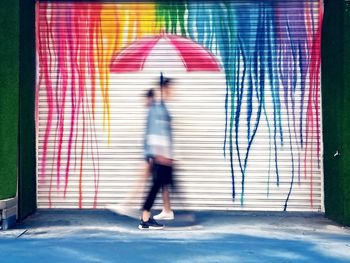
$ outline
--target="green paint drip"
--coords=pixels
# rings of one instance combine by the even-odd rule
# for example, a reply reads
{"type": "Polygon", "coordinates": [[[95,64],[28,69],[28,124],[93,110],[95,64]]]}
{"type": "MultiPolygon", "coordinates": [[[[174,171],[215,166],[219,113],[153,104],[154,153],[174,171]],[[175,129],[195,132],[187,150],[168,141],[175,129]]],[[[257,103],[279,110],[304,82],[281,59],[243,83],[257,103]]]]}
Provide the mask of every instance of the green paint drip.
{"type": "Polygon", "coordinates": [[[180,35],[185,36],[188,34],[186,33],[185,20],[186,4],[182,1],[156,1],[156,27],[160,27],[163,32],[174,34],[182,34],[180,35]],[[164,28],[161,28],[163,26],[164,24],[164,28]]]}

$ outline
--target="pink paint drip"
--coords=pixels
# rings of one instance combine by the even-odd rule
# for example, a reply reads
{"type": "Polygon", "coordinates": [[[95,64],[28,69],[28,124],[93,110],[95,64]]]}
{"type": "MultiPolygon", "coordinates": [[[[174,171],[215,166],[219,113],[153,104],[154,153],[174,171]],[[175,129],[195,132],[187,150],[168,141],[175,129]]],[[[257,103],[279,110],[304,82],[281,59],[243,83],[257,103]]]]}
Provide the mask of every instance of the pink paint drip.
{"type": "Polygon", "coordinates": [[[41,168],[39,173],[42,180],[45,181],[46,165],[47,151],[50,134],[52,124],[53,110],[54,110],[53,103],[53,93],[52,82],[50,76],[49,69],[51,69],[52,62],[51,61],[52,59],[49,42],[49,37],[48,33],[52,30],[47,19],[47,4],[41,2],[37,9],[41,10],[41,6],[44,14],[44,23],[37,22],[37,31],[39,34],[40,41],[38,41],[39,62],[43,71],[43,77],[46,89],[46,95],[47,99],[48,109],[47,123],[44,136],[43,152],[42,155],[41,168]]]}
{"type": "MultiPolygon", "coordinates": [[[[318,28],[316,46],[317,44],[316,50],[318,50],[317,57],[317,66],[316,64],[317,71],[315,76],[316,78],[316,82],[318,86],[316,90],[315,98],[316,102],[315,104],[316,110],[316,116],[319,116],[319,97],[320,89],[319,85],[320,81],[321,61],[321,43],[322,35],[323,15],[323,2],[324,1],[320,0],[319,5],[318,24],[318,28]]],[[[320,122],[318,118],[317,119],[317,147],[318,165],[319,170],[320,168],[321,148],[320,127],[320,122]]]]}
{"type": "MultiPolygon", "coordinates": [[[[64,197],[66,197],[67,190],[69,178],[69,173],[71,158],[72,144],[74,128],[75,124],[76,112],[76,97],[75,82],[76,74],[75,74],[77,66],[76,59],[77,53],[77,49],[74,37],[72,33],[72,25],[67,24],[68,32],[68,44],[69,56],[71,60],[70,67],[71,71],[72,81],[70,84],[71,88],[71,107],[72,109],[70,121],[70,129],[69,133],[68,146],[67,161],[65,171],[65,180],[64,193],[64,197]]],[[[70,7],[67,12],[68,19],[66,20],[70,21],[71,16],[70,13],[73,12],[72,7],[70,7]]]]}
{"type": "MultiPolygon", "coordinates": [[[[79,83],[79,90],[78,113],[77,115],[79,115],[80,104],[82,107],[82,119],[83,123],[82,132],[82,139],[80,152],[80,156],[79,179],[79,207],[81,210],[82,206],[83,194],[82,188],[83,174],[83,166],[85,137],[85,113],[84,106],[85,108],[84,102],[85,90],[84,92],[85,84],[85,69],[87,65],[87,60],[86,56],[87,56],[86,48],[84,48],[82,43],[79,43],[80,49],[80,54],[79,69],[78,73],[79,75],[78,79],[79,83]]],[[[80,23],[87,23],[86,19],[87,17],[87,13],[80,10],[87,10],[84,8],[77,11],[77,15],[80,23]]],[[[76,32],[76,34],[81,33],[84,40],[88,38],[87,30],[82,29],[82,32],[76,32]]],[[[80,40],[82,39],[78,38],[80,40]]]]}
{"type": "MultiPolygon", "coordinates": [[[[313,162],[314,158],[313,153],[313,143],[315,139],[314,131],[316,130],[317,135],[316,136],[317,153],[318,163],[320,159],[320,138],[319,133],[320,125],[319,121],[317,117],[316,117],[314,121],[314,113],[318,117],[319,111],[319,98],[318,100],[320,85],[319,87],[320,69],[320,51],[321,31],[322,27],[323,11],[321,7],[321,3],[319,3],[319,9],[317,29],[312,41],[309,45],[311,49],[309,81],[310,81],[309,91],[307,112],[306,129],[306,144],[304,160],[304,177],[307,178],[307,157],[309,153],[310,155],[309,159],[310,165],[310,204],[313,208],[313,162]],[[311,145],[309,151],[308,149],[309,135],[311,138],[311,145]],[[311,133],[311,136],[308,134],[311,133]]],[[[311,24],[308,28],[312,29],[311,24]]]]}
{"type": "MultiPolygon", "coordinates": [[[[95,64],[93,46],[94,48],[94,42],[95,30],[97,23],[97,18],[92,12],[93,9],[90,5],[92,4],[88,4],[88,11],[89,9],[88,18],[88,28],[89,32],[88,37],[88,62],[89,66],[88,66],[91,77],[91,98],[92,102],[91,104],[92,116],[94,120],[95,104],[95,99],[96,81],[95,64]]],[[[93,8],[98,11],[99,12],[100,8],[98,7],[93,8]]]]}
{"type": "MultiPolygon", "coordinates": [[[[35,125],[36,131],[39,131],[39,98],[40,88],[42,84],[42,75],[40,74],[38,74],[38,81],[36,85],[35,100],[35,125]]],[[[39,24],[39,19],[36,19],[35,23],[36,31],[36,43],[37,43],[36,48],[36,52],[38,55],[40,51],[39,47],[41,46],[39,30],[40,29],[39,24]]],[[[39,10],[40,6],[38,2],[36,4],[35,12],[36,18],[39,18],[39,10]]]]}
{"type": "MultiPolygon", "coordinates": [[[[57,110],[59,114],[59,120],[58,127],[59,131],[58,138],[58,145],[56,165],[56,169],[57,189],[59,190],[60,186],[61,168],[61,161],[62,147],[64,132],[64,121],[65,105],[67,89],[68,84],[67,81],[68,77],[66,57],[68,52],[66,50],[67,28],[65,23],[61,28],[57,22],[56,27],[58,36],[58,43],[56,47],[57,52],[58,56],[57,55],[58,63],[59,75],[62,80],[62,91],[61,100],[57,110]]],[[[61,15],[59,11],[53,14],[58,17],[61,15]]],[[[56,6],[52,10],[60,10],[56,6]]],[[[55,17],[52,21],[56,21],[55,17]]]]}
{"type": "MultiPolygon", "coordinates": [[[[95,36],[96,43],[97,45],[98,55],[99,59],[104,53],[102,42],[102,33],[100,17],[102,9],[102,6],[99,6],[98,11],[98,13],[96,13],[96,19],[94,19],[95,23],[94,22],[95,30],[94,28],[95,36]],[[101,51],[101,53],[98,52],[101,51]]],[[[94,197],[93,208],[96,208],[97,206],[98,193],[99,183],[100,178],[99,169],[97,167],[97,175],[95,171],[94,174],[94,197]]],[[[101,88],[103,98],[104,110],[104,117],[106,112],[106,107],[108,107],[109,102],[105,95],[103,84],[101,88]]],[[[93,128],[95,136],[96,136],[96,132],[95,127],[93,124],[93,128]]],[[[100,62],[98,58],[98,64],[100,67],[100,62]]],[[[97,155],[97,160],[99,160],[99,158],[97,155]]],[[[101,74],[101,71],[98,72],[101,74]]],[[[94,120],[94,116],[93,114],[93,118],[94,120]]],[[[96,142],[96,146],[98,146],[97,144],[96,142]]],[[[99,164],[98,162],[98,166],[99,168],[99,164]]],[[[108,133],[109,135],[109,130],[108,133]]]]}

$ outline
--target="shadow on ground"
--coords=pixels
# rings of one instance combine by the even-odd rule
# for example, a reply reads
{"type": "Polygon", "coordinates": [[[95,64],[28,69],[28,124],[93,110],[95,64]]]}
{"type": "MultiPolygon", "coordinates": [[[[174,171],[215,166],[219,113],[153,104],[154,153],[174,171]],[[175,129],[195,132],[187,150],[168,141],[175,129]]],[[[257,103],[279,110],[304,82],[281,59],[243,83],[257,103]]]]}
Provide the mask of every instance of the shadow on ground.
{"type": "Polygon", "coordinates": [[[138,221],[127,217],[114,214],[108,211],[41,210],[26,220],[15,229],[7,231],[0,232],[0,256],[1,262],[115,262],[350,262],[350,230],[340,226],[326,219],[320,214],[296,213],[275,213],[199,212],[195,213],[183,212],[177,212],[177,221],[168,224],[168,228],[160,231],[142,231],[137,229],[138,221]]]}

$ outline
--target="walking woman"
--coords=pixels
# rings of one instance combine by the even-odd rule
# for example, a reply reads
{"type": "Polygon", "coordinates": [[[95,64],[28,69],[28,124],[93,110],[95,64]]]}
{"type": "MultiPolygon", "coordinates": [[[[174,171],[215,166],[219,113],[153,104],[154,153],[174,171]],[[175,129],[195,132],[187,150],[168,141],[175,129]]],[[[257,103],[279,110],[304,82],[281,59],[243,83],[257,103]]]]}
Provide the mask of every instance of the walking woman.
{"type": "Polygon", "coordinates": [[[164,226],[158,223],[151,215],[151,209],[159,191],[162,187],[163,193],[163,209],[162,213],[158,215],[158,219],[173,219],[174,215],[170,207],[170,202],[168,190],[168,186],[173,184],[173,143],[171,121],[171,116],[165,103],[171,98],[171,92],[170,79],[166,79],[161,75],[160,87],[161,95],[161,101],[150,108],[148,117],[146,133],[147,149],[149,155],[152,156],[152,163],[153,183],[148,195],[144,203],[139,229],[162,229],[164,226]]]}

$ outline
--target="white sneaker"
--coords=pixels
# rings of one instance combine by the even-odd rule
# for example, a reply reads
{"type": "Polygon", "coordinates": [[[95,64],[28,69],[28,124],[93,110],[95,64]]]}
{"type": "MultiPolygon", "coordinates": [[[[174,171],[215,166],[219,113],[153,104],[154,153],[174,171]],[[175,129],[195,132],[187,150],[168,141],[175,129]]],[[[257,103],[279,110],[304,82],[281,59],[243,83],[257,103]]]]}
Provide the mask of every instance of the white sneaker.
{"type": "Polygon", "coordinates": [[[162,211],[160,214],[153,216],[154,219],[159,220],[173,220],[174,218],[174,213],[173,211],[167,212],[163,210],[162,211]]]}

